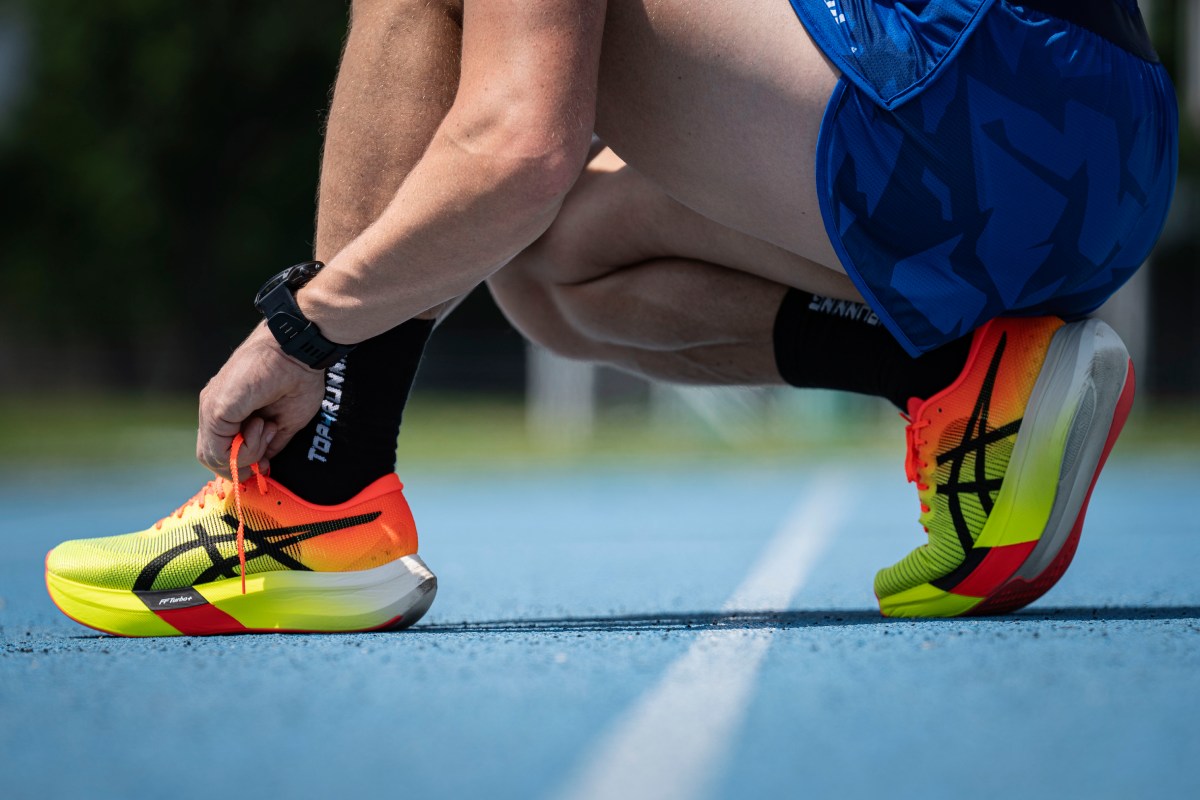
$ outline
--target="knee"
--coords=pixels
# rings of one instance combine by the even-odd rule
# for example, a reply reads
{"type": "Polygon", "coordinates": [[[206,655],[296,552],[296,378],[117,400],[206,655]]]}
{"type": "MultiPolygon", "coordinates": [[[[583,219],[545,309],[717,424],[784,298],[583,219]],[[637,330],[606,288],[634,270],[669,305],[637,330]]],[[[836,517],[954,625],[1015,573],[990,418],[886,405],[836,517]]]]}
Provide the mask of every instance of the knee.
{"type": "Polygon", "coordinates": [[[568,196],[556,219],[540,237],[489,280],[489,287],[498,304],[512,323],[530,340],[563,357],[587,360],[604,360],[609,346],[602,334],[603,324],[598,324],[610,314],[604,292],[594,285],[597,279],[614,270],[619,245],[610,234],[615,228],[612,183],[620,178],[616,172],[588,169],[568,196]]]}
{"type": "Polygon", "coordinates": [[[518,268],[541,282],[551,286],[572,285],[588,281],[611,270],[615,264],[628,259],[629,237],[613,234],[628,229],[630,221],[624,217],[629,212],[627,195],[621,184],[626,177],[622,171],[596,167],[594,160],[580,177],[566,197],[555,219],[545,232],[514,261],[518,268]]]}
{"type": "Polygon", "coordinates": [[[561,356],[569,358],[591,358],[591,343],[578,322],[588,315],[584,306],[587,295],[575,281],[574,272],[583,254],[575,239],[552,226],[547,232],[489,280],[489,286],[497,303],[512,322],[527,338],[561,356]]]}
{"type": "Polygon", "coordinates": [[[604,360],[605,345],[583,333],[561,305],[558,287],[534,277],[528,272],[511,264],[489,278],[487,285],[496,303],[509,322],[528,340],[561,357],[577,360],[594,361],[604,360]]]}

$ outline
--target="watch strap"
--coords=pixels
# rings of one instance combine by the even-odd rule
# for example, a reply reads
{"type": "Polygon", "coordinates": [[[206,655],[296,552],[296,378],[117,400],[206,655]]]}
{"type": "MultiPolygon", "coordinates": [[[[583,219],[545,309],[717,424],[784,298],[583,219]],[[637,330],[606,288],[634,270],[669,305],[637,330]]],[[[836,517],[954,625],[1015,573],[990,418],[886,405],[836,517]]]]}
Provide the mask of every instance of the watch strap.
{"type": "Polygon", "coordinates": [[[355,346],[336,343],[323,336],[318,327],[306,318],[296,302],[290,286],[285,282],[276,286],[259,299],[257,307],[264,316],[267,325],[284,353],[314,369],[327,369],[353,350],[355,346]]]}

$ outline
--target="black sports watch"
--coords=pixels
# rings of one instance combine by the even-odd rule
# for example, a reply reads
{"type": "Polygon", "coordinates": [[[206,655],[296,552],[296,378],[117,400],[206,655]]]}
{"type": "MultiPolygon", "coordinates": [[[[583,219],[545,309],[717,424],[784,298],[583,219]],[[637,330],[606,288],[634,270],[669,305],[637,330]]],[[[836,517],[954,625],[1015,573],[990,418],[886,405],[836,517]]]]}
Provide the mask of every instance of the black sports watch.
{"type": "Polygon", "coordinates": [[[309,282],[324,266],[323,262],[309,261],[291,266],[268,280],[259,290],[253,304],[264,316],[268,328],[280,345],[284,353],[315,369],[327,369],[353,350],[355,346],[335,343],[324,337],[317,326],[305,317],[295,300],[294,293],[309,282]]]}

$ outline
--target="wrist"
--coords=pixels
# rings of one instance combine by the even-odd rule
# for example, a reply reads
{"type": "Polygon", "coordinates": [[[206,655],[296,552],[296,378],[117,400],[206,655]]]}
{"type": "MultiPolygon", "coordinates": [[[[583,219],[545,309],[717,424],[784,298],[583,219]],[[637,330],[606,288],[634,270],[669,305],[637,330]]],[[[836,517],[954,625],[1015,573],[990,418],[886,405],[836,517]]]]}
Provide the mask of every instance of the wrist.
{"type": "Polygon", "coordinates": [[[310,282],[325,266],[319,262],[302,262],[286,269],[269,279],[260,289],[254,301],[255,307],[263,314],[267,328],[283,353],[311,368],[323,370],[329,368],[354,349],[353,345],[339,342],[327,337],[319,325],[305,315],[296,298],[296,293],[310,282]]]}
{"type": "Polygon", "coordinates": [[[295,300],[304,316],[316,326],[324,337],[336,343],[348,346],[357,345],[364,337],[356,333],[348,322],[354,318],[354,311],[358,302],[328,288],[327,281],[318,280],[304,287],[296,293],[295,300]]]}
{"type": "Polygon", "coordinates": [[[259,348],[266,352],[263,357],[284,362],[289,365],[294,366],[309,372],[323,374],[324,370],[309,365],[284,351],[281,345],[269,328],[264,319],[254,328],[244,344],[259,348]]]}

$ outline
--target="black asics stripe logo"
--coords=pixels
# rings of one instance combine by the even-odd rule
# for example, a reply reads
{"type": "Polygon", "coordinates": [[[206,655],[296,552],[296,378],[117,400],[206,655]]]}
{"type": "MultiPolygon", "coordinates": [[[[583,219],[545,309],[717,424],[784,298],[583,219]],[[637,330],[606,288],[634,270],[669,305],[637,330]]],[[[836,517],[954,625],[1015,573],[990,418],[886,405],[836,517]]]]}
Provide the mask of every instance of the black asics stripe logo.
{"type": "Polygon", "coordinates": [[[990,407],[995,381],[1006,346],[1007,334],[1003,333],[991,361],[980,392],[966,426],[962,439],[958,445],[937,455],[938,467],[947,462],[952,465],[945,485],[937,485],[937,494],[948,495],[948,505],[957,536],[965,554],[969,553],[975,543],[963,512],[961,495],[975,494],[985,514],[990,515],[994,504],[991,493],[1000,489],[1003,478],[987,479],[987,446],[1017,434],[1022,419],[1018,419],[998,428],[988,430],[990,407]],[[974,480],[962,482],[962,470],[967,457],[974,453],[974,480]]]}
{"type": "MultiPolygon", "coordinates": [[[[190,580],[189,584],[200,584],[223,578],[235,577],[240,574],[240,562],[236,552],[229,556],[222,556],[217,545],[236,541],[238,521],[228,513],[220,518],[231,531],[212,535],[200,524],[192,525],[196,538],[177,545],[163,552],[150,561],[138,576],[133,587],[134,592],[151,591],[158,574],[177,558],[198,549],[203,550],[212,564],[190,580]]],[[[245,557],[248,565],[254,558],[269,557],[290,570],[311,571],[285,551],[287,547],[324,534],[372,522],[383,513],[378,511],[314,524],[257,530],[246,524],[244,532],[245,557]]]]}

